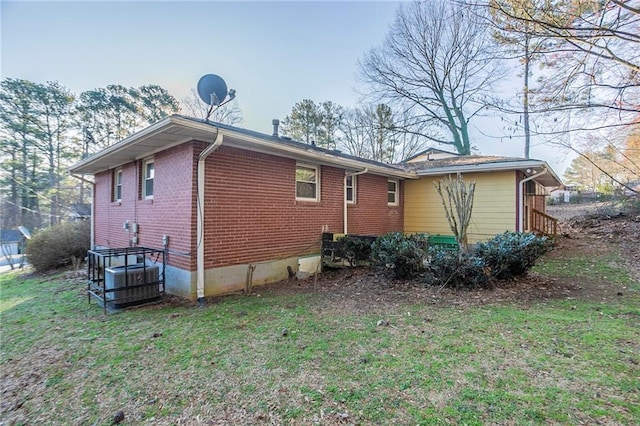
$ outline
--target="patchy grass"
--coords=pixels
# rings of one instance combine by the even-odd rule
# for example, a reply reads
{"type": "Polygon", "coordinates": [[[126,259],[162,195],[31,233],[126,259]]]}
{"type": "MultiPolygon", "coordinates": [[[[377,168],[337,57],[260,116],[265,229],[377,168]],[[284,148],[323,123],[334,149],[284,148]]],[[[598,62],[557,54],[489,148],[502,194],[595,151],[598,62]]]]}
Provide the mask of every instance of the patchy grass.
{"type": "Polygon", "coordinates": [[[569,260],[565,258],[545,259],[536,266],[533,270],[548,276],[597,280],[602,282],[603,285],[607,285],[613,282],[631,286],[638,290],[638,283],[632,279],[628,270],[624,267],[625,261],[618,255],[614,253],[605,253],[596,257],[588,256],[574,256],[569,260]]]}
{"type": "Polygon", "coordinates": [[[595,280],[601,285],[619,284],[630,290],[615,300],[556,299],[517,305],[494,304],[464,307],[438,307],[407,298],[404,302],[372,306],[371,312],[336,310],[328,296],[310,291],[291,294],[261,292],[261,296],[229,296],[201,308],[166,304],[154,305],[103,316],[100,307],[88,304],[83,283],[60,276],[30,278],[13,273],[0,275],[2,420],[9,424],[109,424],[117,410],[124,410],[126,424],[340,424],[471,424],[596,423],[635,424],[640,414],[640,300],[638,284],[631,279],[617,257],[605,253],[599,257],[545,260],[535,269],[538,275],[595,280]]]}

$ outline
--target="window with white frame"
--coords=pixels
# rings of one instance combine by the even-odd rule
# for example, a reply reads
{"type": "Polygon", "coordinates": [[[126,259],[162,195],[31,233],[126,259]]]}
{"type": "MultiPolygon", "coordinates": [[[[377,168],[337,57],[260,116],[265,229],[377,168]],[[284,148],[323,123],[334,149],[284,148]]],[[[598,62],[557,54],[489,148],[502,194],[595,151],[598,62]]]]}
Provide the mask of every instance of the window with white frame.
{"type": "Polygon", "coordinates": [[[143,171],[142,194],[143,198],[148,199],[153,198],[154,190],[154,174],[155,176],[154,167],[154,159],[148,159],[143,162],[143,171]]]}
{"type": "Polygon", "coordinates": [[[317,201],[319,197],[319,179],[318,166],[302,164],[296,164],[296,199],[300,200],[317,201]]]}
{"type": "Polygon", "coordinates": [[[398,205],[398,181],[396,180],[388,180],[388,205],[398,205]]]}
{"type": "Polygon", "coordinates": [[[119,168],[113,171],[113,202],[120,202],[122,198],[122,170],[123,169],[119,168]]]}
{"type": "Polygon", "coordinates": [[[347,176],[346,179],[346,183],[345,187],[346,193],[346,199],[348,203],[355,203],[356,201],[356,176],[347,176]]]}

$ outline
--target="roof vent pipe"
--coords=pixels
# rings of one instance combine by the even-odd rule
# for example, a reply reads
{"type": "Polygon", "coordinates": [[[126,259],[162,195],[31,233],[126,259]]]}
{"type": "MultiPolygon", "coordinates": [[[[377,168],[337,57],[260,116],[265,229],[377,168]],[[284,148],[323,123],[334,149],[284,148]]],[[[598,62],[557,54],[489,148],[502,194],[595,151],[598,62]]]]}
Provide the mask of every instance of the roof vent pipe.
{"type": "Polygon", "coordinates": [[[279,126],[280,122],[278,119],[274,119],[272,120],[273,130],[273,136],[275,137],[279,137],[279,126]]]}

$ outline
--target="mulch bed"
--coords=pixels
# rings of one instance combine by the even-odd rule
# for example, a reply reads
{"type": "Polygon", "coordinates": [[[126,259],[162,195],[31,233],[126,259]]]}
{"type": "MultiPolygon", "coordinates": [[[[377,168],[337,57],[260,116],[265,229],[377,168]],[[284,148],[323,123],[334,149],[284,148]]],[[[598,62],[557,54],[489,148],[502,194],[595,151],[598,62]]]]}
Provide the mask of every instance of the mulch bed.
{"type": "MultiPolygon", "coordinates": [[[[327,270],[318,276],[301,281],[285,281],[254,289],[257,294],[276,294],[309,293],[335,306],[337,310],[345,308],[367,311],[386,305],[395,305],[420,301],[438,306],[471,307],[493,304],[516,304],[525,307],[529,304],[552,300],[570,300],[575,299],[601,301],[625,296],[625,288],[620,285],[602,281],[596,277],[592,279],[559,277],[552,278],[532,273],[507,281],[497,281],[495,289],[465,290],[443,288],[425,285],[418,280],[408,281],[393,280],[378,268],[363,267],[327,270]]],[[[556,240],[554,249],[546,255],[552,259],[570,258],[579,255],[584,256],[616,251],[626,259],[630,267],[640,278],[640,218],[627,215],[618,215],[614,217],[587,217],[562,223],[562,233],[556,240]]]]}

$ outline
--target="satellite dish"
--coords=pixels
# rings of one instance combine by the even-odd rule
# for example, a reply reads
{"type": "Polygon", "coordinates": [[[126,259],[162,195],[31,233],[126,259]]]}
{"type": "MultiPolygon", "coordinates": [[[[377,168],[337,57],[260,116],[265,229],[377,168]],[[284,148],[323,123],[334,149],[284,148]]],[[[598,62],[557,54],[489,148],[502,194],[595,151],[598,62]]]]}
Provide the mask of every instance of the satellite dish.
{"type": "Polygon", "coordinates": [[[25,227],[23,226],[19,226],[18,229],[26,239],[31,239],[31,235],[29,230],[25,227]]]}
{"type": "Polygon", "coordinates": [[[228,92],[227,86],[224,80],[220,76],[213,74],[206,74],[199,79],[197,86],[197,91],[200,98],[208,105],[213,106],[218,105],[224,101],[227,96],[228,92]]]}

